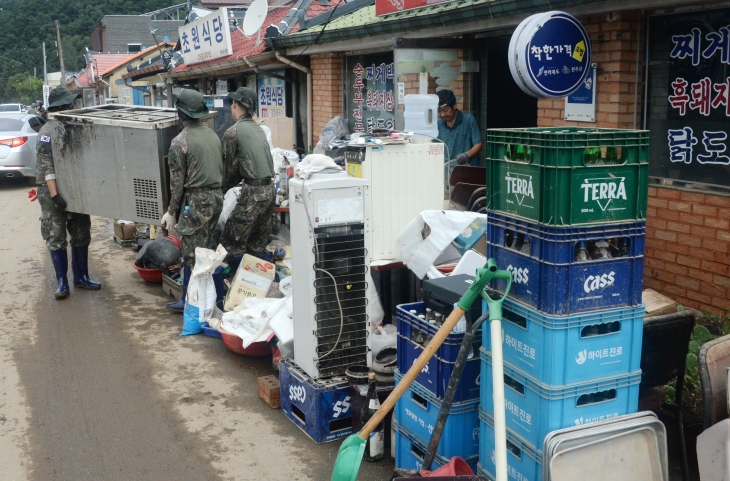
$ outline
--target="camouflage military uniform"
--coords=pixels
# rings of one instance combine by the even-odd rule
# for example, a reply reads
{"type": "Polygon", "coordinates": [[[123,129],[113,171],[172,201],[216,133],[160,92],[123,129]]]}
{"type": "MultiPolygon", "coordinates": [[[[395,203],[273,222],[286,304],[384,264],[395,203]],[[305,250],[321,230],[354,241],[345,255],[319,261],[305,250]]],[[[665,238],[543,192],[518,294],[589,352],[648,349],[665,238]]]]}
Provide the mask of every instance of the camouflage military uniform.
{"type": "Polygon", "coordinates": [[[191,268],[195,265],[195,247],[216,249],[215,229],[222,209],[223,201],[221,186],[223,171],[221,156],[221,144],[216,134],[198,120],[192,120],[171,143],[168,159],[170,169],[171,197],[168,211],[178,216],[178,223],[175,229],[180,238],[182,247],[182,255],[191,268]],[[189,207],[189,214],[187,218],[183,215],[185,205],[189,207]]]}
{"type": "Polygon", "coordinates": [[[55,170],[51,142],[51,135],[52,131],[50,123],[46,123],[38,132],[37,151],[37,195],[41,210],[41,232],[49,251],[65,250],[67,246],[67,230],[70,237],[71,247],[84,247],[89,245],[91,239],[90,230],[91,224],[90,215],[66,212],[56,207],[46,183],[49,180],[55,180],[55,170]]]}
{"type": "Polygon", "coordinates": [[[274,173],[273,161],[264,131],[249,117],[242,116],[225,133],[222,140],[223,146],[224,176],[223,187],[225,191],[243,181],[242,191],[237,204],[228,219],[221,240],[229,254],[228,259],[239,257],[246,253],[262,253],[268,245],[276,193],[272,180],[274,173]]]}

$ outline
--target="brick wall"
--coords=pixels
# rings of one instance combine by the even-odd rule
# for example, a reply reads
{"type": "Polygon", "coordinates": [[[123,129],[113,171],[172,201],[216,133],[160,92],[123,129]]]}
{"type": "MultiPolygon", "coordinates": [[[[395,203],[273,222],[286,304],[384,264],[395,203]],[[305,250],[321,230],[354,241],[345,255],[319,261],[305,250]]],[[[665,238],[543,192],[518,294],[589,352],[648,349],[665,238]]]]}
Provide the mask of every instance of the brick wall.
{"type": "Polygon", "coordinates": [[[314,145],[318,142],[320,133],[326,124],[337,115],[343,116],[343,67],[344,55],[340,53],[326,53],[328,54],[312,55],[310,61],[313,79],[313,103],[312,107],[313,137],[314,145]]]}
{"type": "Polygon", "coordinates": [[[723,315],[730,309],[730,198],[663,188],[649,188],[649,206],[648,210],[644,288],[652,288],[672,298],[683,305],[723,315]]]}
{"type": "MultiPolygon", "coordinates": [[[[617,21],[607,22],[606,14],[589,16],[579,18],[589,35],[593,53],[592,61],[596,63],[598,68],[596,79],[596,123],[564,121],[565,99],[539,99],[538,104],[538,126],[544,127],[572,125],[586,127],[625,128],[634,128],[634,94],[636,86],[636,71],[638,12],[621,12],[617,21]]],[[[641,124],[641,97],[642,79],[640,74],[638,86],[640,96],[637,102],[637,125],[641,124]]]]}

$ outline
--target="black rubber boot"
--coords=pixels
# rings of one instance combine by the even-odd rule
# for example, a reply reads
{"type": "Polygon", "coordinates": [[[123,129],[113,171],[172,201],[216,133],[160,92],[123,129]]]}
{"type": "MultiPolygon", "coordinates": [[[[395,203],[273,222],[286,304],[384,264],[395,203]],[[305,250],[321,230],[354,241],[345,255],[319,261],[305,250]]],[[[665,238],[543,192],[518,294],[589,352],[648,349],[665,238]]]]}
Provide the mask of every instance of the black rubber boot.
{"type": "Polygon", "coordinates": [[[183,314],[185,309],[186,297],[188,286],[191,275],[191,270],[188,264],[184,262],[183,267],[183,274],[184,278],[182,288],[182,295],[180,300],[166,304],[167,309],[175,313],[183,314]]]}
{"type": "Polygon", "coordinates": [[[72,247],[72,265],[74,276],[74,286],[83,289],[97,290],[101,288],[101,284],[91,280],[88,276],[88,246],[81,247],[72,247]]]}
{"type": "Polygon", "coordinates": [[[67,252],[65,248],[64,250],[52,251],[50,252],[58,283],[58,287],[54,295],[56,299],[62,299],[68,297],[69,293],[69,286],[67,278],[68,262],[67,252]]]}

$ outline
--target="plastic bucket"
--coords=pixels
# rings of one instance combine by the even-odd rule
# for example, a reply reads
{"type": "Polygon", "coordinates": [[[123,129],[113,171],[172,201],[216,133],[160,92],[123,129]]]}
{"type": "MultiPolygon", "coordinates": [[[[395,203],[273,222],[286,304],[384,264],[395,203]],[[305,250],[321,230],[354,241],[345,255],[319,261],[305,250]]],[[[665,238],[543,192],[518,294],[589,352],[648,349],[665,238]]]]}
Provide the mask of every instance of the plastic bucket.
{"type": "Polygon", "coordinates": [[[466,475],[474,475],[473,471],[466,461],[460,457],[455,456],[446,464],[433,471],[421,471],[422,477],[444,477],[466,475]]]}

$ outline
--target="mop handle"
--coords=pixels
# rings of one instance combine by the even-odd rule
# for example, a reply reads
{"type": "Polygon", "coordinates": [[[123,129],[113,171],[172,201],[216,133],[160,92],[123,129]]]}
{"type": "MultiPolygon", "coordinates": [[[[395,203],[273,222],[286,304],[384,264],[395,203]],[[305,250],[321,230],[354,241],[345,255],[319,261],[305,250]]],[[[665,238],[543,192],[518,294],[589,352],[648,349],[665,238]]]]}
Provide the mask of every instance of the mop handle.
{"type": "Polygon", "coordinates": [[[482,296],[489,306],[489,312],[492,358],[493,396],[494,414],[495,450],[496,481],[507,481],[506,419],[505,410],[504,377],[502,342],[502,303],[510,289],[512,281],[511,271],[501,270],[494,273],[494,278],[507,279],[507,285],[503,296],[496,300],[491,298],[486,292],[482,292],[482,296]]]}
{"type": "Polygon", "coordinates": [[[358,435],[361,439],[366,440],[409,387],[445,340],[457,323],[478,297],[483,294],[485,287],[498,271],[495,260],[490,258],[483,268],[477,269],[475,280],[467,291],[461,298],[452,311],[421,354],[405,374],[398,384],[367,423],[361,429],[358,435]]]}

